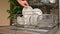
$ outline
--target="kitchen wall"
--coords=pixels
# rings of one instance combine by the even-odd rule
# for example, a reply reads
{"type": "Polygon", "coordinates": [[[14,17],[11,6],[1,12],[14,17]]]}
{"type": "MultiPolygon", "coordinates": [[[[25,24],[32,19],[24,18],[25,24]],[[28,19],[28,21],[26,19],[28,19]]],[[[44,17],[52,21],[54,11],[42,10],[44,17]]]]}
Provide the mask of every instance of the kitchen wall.
{"type": "Polygon", "coordinates": [[[9,10],[10,4],[9,5],[8,0],[0,0],[0,26],[9,26],[10,25],[10,21],[7,17],[10,15],[6,12],[7,10],[8,8],[9,10]]]}
{"type": "Polygon", "coordinates": [[[60,22],[60,0],[59,1],[59,24],[60,22]]]}

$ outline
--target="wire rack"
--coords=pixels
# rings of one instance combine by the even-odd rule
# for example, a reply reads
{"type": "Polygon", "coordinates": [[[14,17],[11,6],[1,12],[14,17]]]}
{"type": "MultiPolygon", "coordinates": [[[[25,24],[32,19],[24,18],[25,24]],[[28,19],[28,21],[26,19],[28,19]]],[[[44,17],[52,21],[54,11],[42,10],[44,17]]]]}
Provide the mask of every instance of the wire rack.
{"type": "Polygon", "coordinates": [[[12,21],[15,23],[12,23],[16,26],[24,27],[31,28],[42,28],[47,29],[55,27],[58,23],[58,16],[54,14],[41,14],[43,15],[33,14],[34,15],[28,14],[29,15],[25,14],[24,16],[20,17],[21,14],[14,16],[16,18],[12,21]]]}

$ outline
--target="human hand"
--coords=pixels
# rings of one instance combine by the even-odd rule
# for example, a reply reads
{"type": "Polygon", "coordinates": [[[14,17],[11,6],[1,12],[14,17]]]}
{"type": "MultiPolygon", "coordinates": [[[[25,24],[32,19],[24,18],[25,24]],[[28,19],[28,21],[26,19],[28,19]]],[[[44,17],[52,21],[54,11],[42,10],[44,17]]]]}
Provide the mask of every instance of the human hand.
{"type": "Polygon", "coordinates": [[[28,2],[26,0],[22,1],[23,0],[17,0],[19,4],[26,8],[29,6],[28,2]]]}

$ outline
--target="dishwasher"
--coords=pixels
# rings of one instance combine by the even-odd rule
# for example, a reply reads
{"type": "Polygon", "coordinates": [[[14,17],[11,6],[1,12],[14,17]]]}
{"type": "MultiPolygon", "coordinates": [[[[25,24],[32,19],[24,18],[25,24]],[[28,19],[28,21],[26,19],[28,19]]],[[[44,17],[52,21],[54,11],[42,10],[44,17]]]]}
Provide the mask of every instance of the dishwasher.
{"type": "MultiPolygon", "coordinates": [[[[29,21],[28,19],[26,23],[23,18],[25,17],[21,17],[19,16],[21,19],[22,20],[17,22],[19,23],[15,23],[14,26],[16,27],[12,27],[9,29],[14,30],[15,34],[16,34],[21,31],[25,33],[22,34],[56,34],[56,32],[58,28],[58,19],[57,15],[53,14],[45,14],[39,15],[33,14],[32,17],[33,15],[33,20],[31,16],[29,17],[29,21]],[[36,18],[35,20],[36,16],[38,16],[37,19],[36,18]],[[22,22],[22,23],[21,24],[21,22],[22,22]],[[29,23],[28,24],[28,22],[29,22],[29,23]]],[[[30,15],[30,14],[29,13],[29,15],[30,15]]],[[[19,19],[19,18],[18,17],[18,19],[19,19]]],[[[26,20],[26,19],[25,18],[25,20],[26,20]]]]}

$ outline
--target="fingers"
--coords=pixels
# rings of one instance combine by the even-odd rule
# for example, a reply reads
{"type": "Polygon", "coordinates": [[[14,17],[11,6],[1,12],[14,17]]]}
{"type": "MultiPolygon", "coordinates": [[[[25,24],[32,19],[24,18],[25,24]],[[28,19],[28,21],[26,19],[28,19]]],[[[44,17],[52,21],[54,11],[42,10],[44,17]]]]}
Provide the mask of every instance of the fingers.
{"type": "Polygon", "coordinates": [[[20,5],[26,8],[29,6],[28,2],[25,0],[26,1],[17,0],[20,5]]]}
{"type": "Polygon", "coordinates": [[[29,6],[28,2],[26,0],[26,5],[29,6]]]}
{"type": "Polygon", "coordinates": [[[28,4],[25,2],[22,3],[21,1],[20,5],[26,8],[28,7],[28,4]]]}
{"type": "Polygon", "coordinates": [[[26,8],[29,6],[27,2],[28,1],[23,1],[23,6],[26,8]]]}

